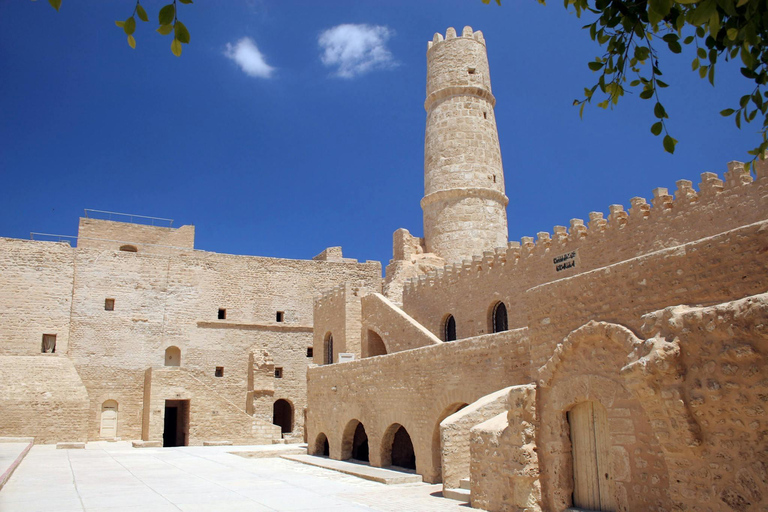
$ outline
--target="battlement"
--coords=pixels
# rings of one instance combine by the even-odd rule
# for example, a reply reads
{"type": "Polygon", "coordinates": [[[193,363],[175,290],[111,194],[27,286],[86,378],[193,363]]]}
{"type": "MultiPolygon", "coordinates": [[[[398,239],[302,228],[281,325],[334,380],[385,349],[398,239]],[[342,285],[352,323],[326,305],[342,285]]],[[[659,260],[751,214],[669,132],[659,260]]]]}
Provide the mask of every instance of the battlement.
{"type": "Polygon", "coordinates": [[[470,26],[465,26],[462,31],[462,35],[458,37],[455,28],[451,27],[447,29],[445,37],[440,33],[435,33],[432,41],[428,41],[428,50],[432,49],[434,45],[436,45],[442,42],[457,38],[472,39],[484,45],[485,45],[485,40],[482,31],[474,31],[470,26]]]}
{"type": "Polygon", "coordinates": [[[347,282],[322,291],[315,297],[315,308],[320,309],[332,307],[337,307],[345,301],[349,297],[354,297],[359,298],[372,292],[376,291],[367,286],[363,283],[353,283],[347,282]]]}
{"type": "Polygon", "coordinates": [[[635,197],[630,200],[631,206],[627,212],[622,205],[610,205],[608,217],[602,212],[590,212],[587,224],[583,219],[571,219],[570,226],[554,226],[553,233],[539,232],[536,237],[527,236],[497,248],[405,281],[403,295],[417,294],[428,288],[446,285],[469,276],[506,271],[525,263],[525,271],[540,273],[542,283],[562,277],[566,277],[659,250],[707,237],[768,218],[768,160],[756,162],[754,179],[742,162],[730,161],[723,180],[711,172],[702,173],[698,192],[690,180],[678,180],[674,196],[665,188],[655,188],[650,203],[643,197],[635,197]]]}

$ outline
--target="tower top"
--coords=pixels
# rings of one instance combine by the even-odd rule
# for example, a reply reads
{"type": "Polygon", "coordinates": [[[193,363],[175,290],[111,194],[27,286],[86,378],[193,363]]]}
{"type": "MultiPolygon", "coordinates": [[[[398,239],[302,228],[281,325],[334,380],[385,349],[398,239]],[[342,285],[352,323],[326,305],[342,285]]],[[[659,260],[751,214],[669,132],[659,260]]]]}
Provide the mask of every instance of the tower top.
{"type": "MultiPolygon", "coordinates": [[[[428,41],[428,50],[432,49],[433,45],[437,44],[441,42],[457,38],[457,32],[453,27],[448,27],[445,38],[441,33],[435,33],[432,41],[428,41]]],[[[484,45],[485,45],[485,40],[482,31],[474,31],[470,26],[465,26],[462,31],[461,38],[469,39],[473,39],[484,45]]]]}

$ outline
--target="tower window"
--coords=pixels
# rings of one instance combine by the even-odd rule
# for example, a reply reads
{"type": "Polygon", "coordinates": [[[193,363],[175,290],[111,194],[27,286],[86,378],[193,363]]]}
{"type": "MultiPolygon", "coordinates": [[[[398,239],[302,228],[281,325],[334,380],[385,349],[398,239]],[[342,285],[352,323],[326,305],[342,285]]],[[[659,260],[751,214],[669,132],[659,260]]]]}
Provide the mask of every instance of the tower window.
{"type": "Polygon", "coordinates": [[[43,334],[42,339],[41,353],[55,353],[56,345],[56,334],[43,334]]]}
{"type": "Polygon", "coordinates": [[[306,353],[306,357],[310,358],[313,357],[313,347],[308,347],[306,353]]]}
{"type": "Polygon", "coordinates": [[[448,315],[444,322],[443,335],[444,333],[444,341],[448,342],[457,340],[456,331],[456,324],[455,319],[452,315],[448,315]]]}
{"type": "Polygon", "coordinates": [[[487,112],[485,111],[484,110],[483,115],[484,119],[487,119],[487,112]]]}
{"type": "Polygon", "coordinates": [[[473,75],[476,73],[476,68],[468,68],[468,74],[473,75]]]}
{"type": "Polygon", "coordinates": [[[106,298],[105,301],[104,309],[107,311],[114,311],[114,309],[115,299],[106,298]]]}
{"type": "Polygon", "coordinates": [[[279,378],[278,379],[283,377],[283,369],[280,367],[276,367],[274,371],[274,374],[275,378],[279,378]]]}
{"type": "Polygon", "coordinates": [[[284,312],[282,311],[277,311],[276,314],[276,322],[284,322],[284,312]]]}
{"type": "Polygon", "coordinates": [[[223,377],[224,375],[224,367],[216,367],[215,370],[215,377],[223,377]]]}
{"type": "Polygon", "coordinates": [[[221,308],[219,309],[218,310],[218,319],[226,319],[226,309],[221,308]]]}

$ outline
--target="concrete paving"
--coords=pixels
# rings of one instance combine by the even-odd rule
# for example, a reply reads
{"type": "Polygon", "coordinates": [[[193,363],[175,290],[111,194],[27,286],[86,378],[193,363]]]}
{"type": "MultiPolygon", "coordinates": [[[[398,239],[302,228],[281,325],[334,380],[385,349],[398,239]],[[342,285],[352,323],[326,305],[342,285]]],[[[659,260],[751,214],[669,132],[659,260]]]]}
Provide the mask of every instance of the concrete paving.
{"type": "Polygon", "coordinates": [[[422,477],[418,474],[407,472],[374,467],[362,462],[339,461],[323,457],[301,454],[303,455],[281,455],[281,458],[336,471],[361,478],[389,485],[409,483],[418,483],[422,482],[422,477]]]}
{"type": "Polygon", "coordinates": [[[32,440],[20,442],[14,442],[11,440],[5,440],[0,443],[0,489],[1,489],[21,462],[31,446],[32,440]]]}
{"type": "Polygon", "coordinates": [[[85,450],[58,450],[52,445],[33,446],[0,493],[0,510],[7,512],[141,511],[146,512],[177,511],[294,511],[337,512],[468,511],[468,506],[440,497],[441,485],[417,484],[385,485],[329,470],[279,458],[243,458],[226,452],[237,451],[274,450],[275,447],[230,447],[132,448],[129,442],[88,443],[85,450]]]}

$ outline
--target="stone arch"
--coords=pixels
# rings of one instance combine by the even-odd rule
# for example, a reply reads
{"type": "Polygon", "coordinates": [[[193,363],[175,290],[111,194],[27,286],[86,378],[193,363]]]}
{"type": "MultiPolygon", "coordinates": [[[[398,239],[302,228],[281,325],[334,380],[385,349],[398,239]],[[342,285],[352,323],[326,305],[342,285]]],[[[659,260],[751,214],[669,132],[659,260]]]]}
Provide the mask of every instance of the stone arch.
{"type": "Polygon", "coordinates": [[[626,327],[616,324],[592,321],[570,333],[557,348],[548,362],[540,368],[538,397],[539,424],[547,427],[539,429],[537,445],[549,447],[538,452],[541,475],[543,510],[563,510],[573,505],[574,481],[574,461],[569,412],[582,403],[591,402],[606,411],[606,437],[607,448],[611,498],[616,502],[615,510],[672,509],[669,496],[633,492],[631,487],[634,482],[648,479],[656,482],[655,487],[662,489],[668,486],[669,477],[666,460],[649,415],[638,396],[627,386],[624,369],[629,361],[636,361],[650,350],[650,346],[638,338],[626,327]]]}
{"type": "Polygon", "coordinates": [[[334,356],[333,335],[329,330],[324,337],[323,346],[323,364],[334,364],[334,356]]]}
{"type": "Polygon", "coordinates": [[[414,447],[410,435],[403,425],[397,423],[393,423],[386,429],[381,441],[381,467],[396,466],[408,469],[416,470],[416,460],[414,447]]]}
{"type": "Polygon", "coordinates": [[[181,351],[179,347],[173,346],[168,346],[165,351],[165,359],[164,366],[173,366],[177,367],[180,366],[181,356],[181,351]]]}
{"type": "Polygon", "coordinates": [[[375,331],[368,328],[366,338],[366,348],[364,357],[372,357],[387,354],[387,348],[381,336],[375,331]]]}
{"type": "Polygon", "coordinates": [[[432,438],[432,444],[431,448],[434,482],[442,481],[442,451],[440,429],[440,423],[449,416],[469,405],[467,402],[457,402],[446,406],[437,418],[433,431],[432,438]]]}
{"type": "Polygon", "coordinates": [[[489,332],[496,333],[506,331],[509,329],[508,314],[506,306],[503,301],[497,301],[490,307],[488,316],[489,322],[489,332]]]}
{"type": "Polygon", "coordinates": [[[119,405],[117,401],[112,399],[108,399],[102,403],[100,418],[100,437],[103,438],[113,439],[117,437],[118,427],[118,417],[119,405]]]}
{"type": "Polygon", "coordinates": [[[457,339],[456,324],[456,320],[452,314],[448,314],[443,318],[442,325],[442,338],[444,342],[454,341],[457,339]]]}
{"type": "Polygon", "coordinates": [[[341,459],[346,460],[351,458],[357,460],[365,462],[369,462],[369,448],[368,437],[363,423],[356,419],[352,419],[347,424],[342,435],[341,459]]]}
{"type": "Polygon", "coordinates": [[[273,404],[273,424],[281,426],[281,433],[285,434],[293,431],[294,415],[294,409],[292,403],[285,399],[278,399],[273,404]]]}
{"type": "Polygon", "coordinates": [[[314,451],[314,455],[329,457],[330,451],[329,442],[327,437],[325,433],[322,432],[317,435],[315,442],[314,451]]]}

